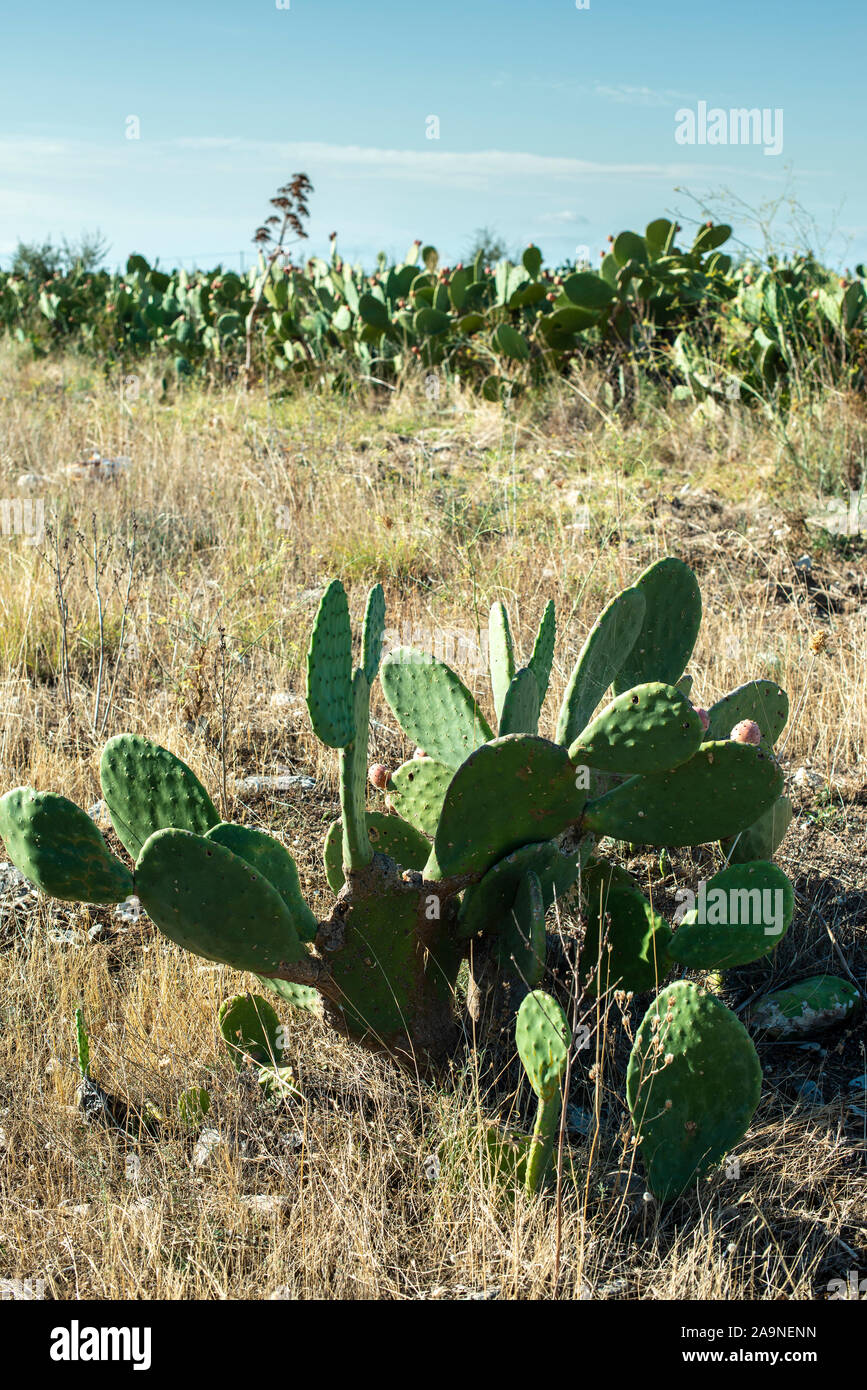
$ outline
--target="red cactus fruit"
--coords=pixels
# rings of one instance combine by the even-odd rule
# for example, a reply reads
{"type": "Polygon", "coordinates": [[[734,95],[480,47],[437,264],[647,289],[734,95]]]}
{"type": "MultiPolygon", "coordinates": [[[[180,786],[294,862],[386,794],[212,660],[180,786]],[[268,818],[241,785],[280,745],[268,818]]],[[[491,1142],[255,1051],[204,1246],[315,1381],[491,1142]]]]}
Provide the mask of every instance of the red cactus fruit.
{"type": "Polygon", "coordinates": [[[745,744],[758,745],[761,740],[761,731],[759,725],[753,720],[741,720],[731,731],[730,737],[732,741],[745,744]]]}
{"type": "Polygon", "coordinates": [[[372,786],[380,790],[386,790],[391,776],[389,768],[382,764],[376,763],[369,768],[368,779],[372,786]]]}

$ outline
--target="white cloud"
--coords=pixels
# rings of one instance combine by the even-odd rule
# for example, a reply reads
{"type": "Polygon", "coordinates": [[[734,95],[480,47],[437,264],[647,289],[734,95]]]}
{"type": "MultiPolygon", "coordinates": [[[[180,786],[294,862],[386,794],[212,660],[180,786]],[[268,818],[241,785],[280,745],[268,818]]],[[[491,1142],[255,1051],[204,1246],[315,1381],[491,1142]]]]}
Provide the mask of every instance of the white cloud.
{"type": "Polygon", "coordinates": [[[565,225],[589,225],[589,220],[584,216],[571,211],[565,210],[563,211],[553,212],[540,215],[538,220],[542,223],[546,224],[565,225]]]}
{"type": "Polygon", "coordinates": [[[667,106],[674,102],[692,99],[691,94],[669,90],[657,90],[642,86],[633,86],[625,84],[613,85],[595,84],[594,91],[597,95],[609,100],[623,104],[660,107],[667,106]]]}

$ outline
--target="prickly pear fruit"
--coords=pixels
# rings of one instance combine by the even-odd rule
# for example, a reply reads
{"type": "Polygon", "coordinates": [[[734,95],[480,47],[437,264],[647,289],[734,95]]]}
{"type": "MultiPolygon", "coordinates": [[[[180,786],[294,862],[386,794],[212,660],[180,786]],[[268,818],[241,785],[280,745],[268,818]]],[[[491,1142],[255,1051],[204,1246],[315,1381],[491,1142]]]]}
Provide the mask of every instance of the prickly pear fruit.
{"type": "Polygon", "coordinates": [[[702,707],[696,707],[696,713],[697,713],[702,725],[702,729],[706,732],[708,730],[710,722],[710,717],[708,711],[702,707]]]}
{"type": "Polygon", "coordinates": [[[380,790],[386,790],[391,776],[390,769],[383,764],[377,763],[369,768],[368,775],[368,779],[371,785],[380,790]]]}
{"type": "Polygon", "coordinates": [[[761,730],[758,724],[753,720],[745,719],[736,724],[731,731],[730,737],[733,742],[758,746],[761,741],[761,730]]]}

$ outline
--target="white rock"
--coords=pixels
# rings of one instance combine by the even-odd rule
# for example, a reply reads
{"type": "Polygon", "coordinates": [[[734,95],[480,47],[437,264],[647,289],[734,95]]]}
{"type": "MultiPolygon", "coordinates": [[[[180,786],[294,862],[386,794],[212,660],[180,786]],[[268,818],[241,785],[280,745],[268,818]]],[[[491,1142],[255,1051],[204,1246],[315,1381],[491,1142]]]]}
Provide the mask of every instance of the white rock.
{"type": "Polygon", "coordinates": [[[810,789],[818,787],[822,785],[823,779],[817,774],[805,767],[801,767],[795,773],[793,779],[795,785],[802,789],[810,789]]]}
{"type": "Polygon", "coordinates": [[[200,1168],[206,1166],[216,1152],[225,1146],[225,1141],[219,1131],[212,1129],[204,1129],[198,1138],[194,1152],[193,1161],[195,1167],[200,1168]]]}

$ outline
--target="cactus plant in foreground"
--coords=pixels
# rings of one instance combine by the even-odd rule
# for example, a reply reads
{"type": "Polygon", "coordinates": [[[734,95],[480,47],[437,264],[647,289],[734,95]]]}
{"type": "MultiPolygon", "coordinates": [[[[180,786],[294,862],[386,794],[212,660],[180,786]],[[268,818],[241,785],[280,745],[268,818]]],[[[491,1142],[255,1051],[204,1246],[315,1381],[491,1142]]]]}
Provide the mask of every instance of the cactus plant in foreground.
{"type": "MultiPolygon", "coordinates": [[[[91,902],[117,902],[134,891],[163,935],[202,957],[248,972],[286,1003],[319,1010],[337,1031],[415,1067],[431,1067],[450,1054],[460,1033],[459,967],[471,962],[470,1008],[482,975],[509,979],[514,1006],[543,979],[546,909],[577,888],[590,924],[580,963],[591,988],[642,991],[662,984],[677,963],[708,970],[757,958],[776,945],[789,920],[769,938],[756,911],[710,924],[688,918],[673,935],[633,879],[608,865],[600,843],[612,839],[665,848],[745,838],[752,857],[732,860],[724,890],[785,890],[784,876],[764,861],[785,831],[781,772],[772,751],[788,713],[787,697],[772,681],[751,681],[701,715],[690,702],[685,672],[701,622],[701,599],[694,573],[677,558],[655,562],[605,609],[579,653],[549,739],[538,733],[555,654],[555,613],[546,606],[529,659],[520,665],[505,606],[495,603],[491,616],[492,723],[458,675],[445,664],[404,648],[382,657],[386,604],[379,584],[368,595],[356,665],[347,595],[337,579],[325,591],[312,631],[307,661],[307,704],[316,736],[338,753],[341,816],[325,837],[325,873],[336,898],[330,915],[318,921],[303,899],[295,862],[277,837],[222,821],[201,781],[178,757],[135,734],[121,734],[108,742],[99,765],[104,800],[133,868],[112,853],[86,814],[61,796],[19,787],[0,799],[0,830],[10,857],[32,881],[54,897],[91,902]],[[378,764],[370,781],[387,806],[367,809],[370,692],[378,674],[386,700],[418,754],[392,772],[378,764]],[[759,742],[728,737],[742,720],[759,725],[759,742]]],[[[737,1123],[712,1126],[709,1154],[738,1131],[754,1100],[754,1070],[738,1032],[737,1123]]],[[[632,1081],[643,1136],[652,1135],[642,1082],[632,1081]]],[[[693,1103],[686,1083],[670,1097],[676,1121],[693,1103]]],[[[669,1193],[693,1156],[691,1151],[673,1176],[665,1169],[661,1185],[669,1193]]],[[[683,1067],[702,1032],[685,1028],[683,1067]]],[[[721,1037],[723,1005],[712,1004],[711,1020],[721,1037]]],[[[661,1166],[651,1140],[650,1178],[661,1166]]],[[[716,1068],[720,1053],[712,1047],[705,1067],[716,1068]]]]}
{"type": "Polygon", "coordinates": [[[519,1055],[539,1103],[532,1141],[526,1164],[525,1187],[529,1194],[537,1192],[545,1181],[559,1127],[563,1100],[562,1087],[567,1070],[572,1033],[562,1008],[553,997],[543,991],[537,990],[525,997],[518,1013],[516,1025],[516,1042],[519,1055]]]}

